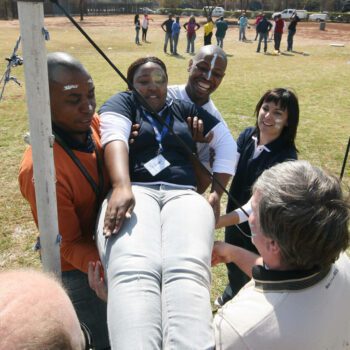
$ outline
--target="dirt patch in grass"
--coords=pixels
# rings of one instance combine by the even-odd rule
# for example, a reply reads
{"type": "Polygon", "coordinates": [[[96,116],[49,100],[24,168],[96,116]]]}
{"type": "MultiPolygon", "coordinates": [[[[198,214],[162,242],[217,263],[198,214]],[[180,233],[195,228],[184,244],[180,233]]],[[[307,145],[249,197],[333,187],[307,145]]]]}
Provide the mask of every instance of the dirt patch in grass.
{"type": "Polygon", "coordinates": [[[310,39],[313,39],[319,41],[323,41],[325,40],[340,43],[340,42],[345,43],[350,43],[350,23],[326,23],[325,30],[320,30],[320,23],[303,22],[298,24],[297,29],[297,35],[310,39]]]}

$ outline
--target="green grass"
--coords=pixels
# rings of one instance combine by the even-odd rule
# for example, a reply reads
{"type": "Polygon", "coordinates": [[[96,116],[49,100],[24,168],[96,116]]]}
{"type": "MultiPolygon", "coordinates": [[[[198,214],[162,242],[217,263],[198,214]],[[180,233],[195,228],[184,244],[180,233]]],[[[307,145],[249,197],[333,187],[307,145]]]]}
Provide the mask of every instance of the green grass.
{"type": "MultiPolygon", "coordinates": [[[[256,104],[262,93],[269,88],[282,86],[294,89],[300,98],[301,116],[297,139],[300,159],[306,159],[339,175],[350,130],[350,51],[349,40],[346,46],[341,48],[331,47],[328,41],[305,39],[296,34],[295,47],[297,51],[305,51],[309,55],[278,56],[255,54],[256,43],[239,43],[237,29],[230,28],[224,44],[229,57],[229,61],[225,79],[213,97],[215,103],[223,115],[235,138],[244,127],[254,124],[253,112],[256,104]]],[[[0,176],[0,269],[18,266],[41,266],[38,257],[31,249],[37,232],[28,206],[22,198],[18,188],[17,179],[18,168],[25,145],[21,138],[28,129],[27,111],[25,101],[25,89],[10,82],[6,88],[4,100],[0,102],[1,114],[0,137],[0,157],[1,161],[0,176]]],[[[106,17],[103,23],[94,17],[85,19],[84,24],[87,31],[115,63],[125,74],[129,63],[144,55],[156,55],[165,61],[168,68],[170,84],[183,83],[187,80],[187,67],[190,56],[185,53],[185,40],[183,31],[180,37],[179,52],[183,55],[177,58],[165,55],[162,50],[163,33],[158,26],[165,17],[155,17],[155,22],[151,22],[149,37],[151,43],[136,47],[133,42],[134,36],[132,17],[128,17],[130,32],[120,19],[126,17],[106,17]]],[[[46,25],[52,38],[47,44],[47,51],[67,51],[82,61],[93,77],[96,87],[97,103],[99,107],[112,94],[125,88],[125,84],[71,25],[65,19],[50,19],[46,25]]],[[[18,22],[0,22],[0,58],[10,55],[19,33],[18,22]]],[[[226,282],[226,274],[224,266],[213,268],[213,297],[221,292],[226,282]]],[[[23,66],[13,69],[12,74],[24,83],[23,66]]],[[[350,184],[350,172],[348,164],[343,183],[350,184]]],[[[201,46],[203,33],[201,29],[197,36],[196,48],[201,46]]],[[[1,60],[0,73],[5,70],[6,62],[1,60]]],[[[286,49],[286,36],[283,36],[282,48],[286,49]]],[[[253,37],[255,30],[250,30],[247,37],[253,37]]],[[[218,230],[217,237],[222,238],[224,233],[218,230]]],[[[272,42],[268,48],[272,53],[272,42]]],[[[226,197],[221,208],[225,208],[226,197]]]]}

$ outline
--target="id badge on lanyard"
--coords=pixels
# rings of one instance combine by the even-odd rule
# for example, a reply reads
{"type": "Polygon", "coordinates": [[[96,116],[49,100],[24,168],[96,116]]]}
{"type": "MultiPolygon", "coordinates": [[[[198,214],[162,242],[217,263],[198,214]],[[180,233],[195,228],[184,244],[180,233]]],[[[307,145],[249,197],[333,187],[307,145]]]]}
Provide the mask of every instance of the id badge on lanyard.
{"type": "MultiPolygon", "coordinates": [[[[144,164],[144,166],[149,173],[153,176],[155,176],[170,165],[170,164],[161,153],[162,153],[163,149],[162,145],[162,141],[168,131],[168,128],[164,125],[160,133],[156,123],[152,117],[146,114],[145,115],[146,117],[151,124],[154,130],[156,139],[159,145],[158,152],[157,156],[151,159],[151,160],[144,164]]],[[[165,121],[167,125],[169,125],[170,119],[170,115],[168,115],[165,121]]]]}

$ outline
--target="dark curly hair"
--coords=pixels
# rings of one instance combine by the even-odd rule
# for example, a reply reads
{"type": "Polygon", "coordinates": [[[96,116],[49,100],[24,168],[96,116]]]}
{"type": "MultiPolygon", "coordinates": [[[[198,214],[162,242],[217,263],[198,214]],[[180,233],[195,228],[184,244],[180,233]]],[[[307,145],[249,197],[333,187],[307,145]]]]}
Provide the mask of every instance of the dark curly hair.
{"type": "MultiPolygon", "coordinates": [[[[135,74],[139,67],[149,62],[151,62],[157,64],[161,67],[165,74],[168,81],[167,69],[163,61],[156,57],[152,56],[149,57],[143,57],[138,59],[131,64],[128,69],[127,74],[127,79],[130,84],[133,84],[133,82],[135,74]]],[[[129,90],[132,90],[132,86],[130,85],[128,86],[129,90]]]]}

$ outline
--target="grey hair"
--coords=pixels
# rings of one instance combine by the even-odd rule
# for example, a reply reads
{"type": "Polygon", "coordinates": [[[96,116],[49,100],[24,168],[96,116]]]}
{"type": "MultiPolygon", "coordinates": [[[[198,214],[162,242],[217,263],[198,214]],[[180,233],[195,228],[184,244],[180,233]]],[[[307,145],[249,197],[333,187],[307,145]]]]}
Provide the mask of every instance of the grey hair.
{"type": "Polygon", "coordinates": [[[345,199],[338,179],[306,161],[289,161],[277,165],[265,171],[258,179],[253,187],[253,192],[258,191],[260,196],[259,209],[260,223],[263,234],[277,242],[281,250],[281,257],[284,263],[294,269],[309,269],[315,267],[326,267],[336,260],[341,252],[346,250],[349,245],[349,222],[350,210],[349,199],[345,199]]]}

